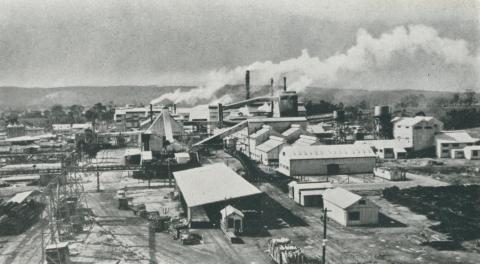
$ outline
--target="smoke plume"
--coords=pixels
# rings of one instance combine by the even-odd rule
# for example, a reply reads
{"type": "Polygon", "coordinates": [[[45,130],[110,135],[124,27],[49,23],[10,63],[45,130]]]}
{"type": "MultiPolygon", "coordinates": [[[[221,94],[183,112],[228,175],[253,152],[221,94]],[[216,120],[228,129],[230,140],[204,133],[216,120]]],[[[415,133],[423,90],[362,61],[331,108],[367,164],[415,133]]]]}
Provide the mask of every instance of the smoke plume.
{"type": "MultiPolygon", "coordinates": [[[[478,70],[476,58],[470,50],[466,41],[461,39],[442,38],[434,28],[422,25],[398,26],[391,31],[383,34],[376,38],[363,29],[358,30],[355,45],[350,48],[343,53],[338,53],[323,60],[309,54],[307,50],[303,50],[299,57],[285,60],[275,64],[271,61],[257,62],[230,70],[222,69],[210,72],[207,77],[206,84],[188,91],[177,90],[172,93],[167,93],[151,102],[158,103],[167,99],[177,103],[183,102],[193,104],[201,100],[215,100],[219,102],[228,103],[232,97],[216,98],[215,94],[227,84],[236,84],[243,83],[246,69],[250,70],[252,76],[251,81],[254,85],[267,84],[270,77],[279,80],[284,76],[288,77],[288,89],[303,92],[307,86],[339,87],[346,73],[355,73],[366,74],[387,68],[395,70],[397,66],[399,57],[407,57],[409,62],[421,60],[426,57],[433,59],[444,67],[468,67],[472,71],[478,70]]],[[[366,83],[364,88],[369,89],[366,83]]]]}

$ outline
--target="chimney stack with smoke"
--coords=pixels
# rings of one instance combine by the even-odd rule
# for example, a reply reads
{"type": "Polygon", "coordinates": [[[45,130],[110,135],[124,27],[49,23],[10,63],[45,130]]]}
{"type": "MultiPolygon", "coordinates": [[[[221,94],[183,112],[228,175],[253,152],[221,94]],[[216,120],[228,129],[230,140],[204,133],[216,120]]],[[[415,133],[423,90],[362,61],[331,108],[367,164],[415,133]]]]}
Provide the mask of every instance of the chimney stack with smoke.
{"type": "Polygon", "coordinates": [[[250,71],[248,70],[246,71],[245,80],[246,96],[246,100],[250,99],[250,71]]]}
{"type": "Polygon", "coordinates": [[[270,80],[270,95],[273,96],[274,94],[274,80],[272,77],[270,80]]]}
{"type": "Polygon", "coordinates": [[[284,92],[288,91],[287,90],[287,78],[285,77],[283,77],[284,85],[284,92]]]}
{"type": "Polygon", "coordinates": [[[149,114],[150,118],[150,122],[152,125],[153,121],[153,105],[151,104],[149,105],[150,109],[149,114]]]}

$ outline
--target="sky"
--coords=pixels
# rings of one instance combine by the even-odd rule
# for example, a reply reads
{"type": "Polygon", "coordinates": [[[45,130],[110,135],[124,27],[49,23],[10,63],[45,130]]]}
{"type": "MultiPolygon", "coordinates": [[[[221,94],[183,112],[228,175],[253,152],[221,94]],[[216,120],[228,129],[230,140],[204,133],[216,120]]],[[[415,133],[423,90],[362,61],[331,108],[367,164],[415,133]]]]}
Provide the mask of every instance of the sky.
{"type": "Polygon", "coordinates": [[[306,86],[322,86],[359,89],[408,89],[449,90],[478,89],[479,19],[480,3],[476,0],[310,0],[217,1],[201,0],[113,0],[57,0],[0,0],[0,86],[45,87],[88,85],[94,86],[115,85],[196,85],[204,87],[197,92],[214,92],[219,86],[231,82],[241,82],[244,69],[253,68],[252,82],[267,83],[269,74],[276,78],[282,75],[292,76],[295,89],[302,90],[306,86]]]}

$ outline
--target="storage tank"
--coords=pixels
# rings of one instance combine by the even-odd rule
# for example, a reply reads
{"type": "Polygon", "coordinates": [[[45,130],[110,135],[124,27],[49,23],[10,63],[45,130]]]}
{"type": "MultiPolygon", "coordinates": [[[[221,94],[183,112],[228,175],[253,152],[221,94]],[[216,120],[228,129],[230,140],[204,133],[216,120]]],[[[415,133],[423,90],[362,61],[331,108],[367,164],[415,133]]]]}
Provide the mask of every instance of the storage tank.
{"type": "Polygon", "coordinates": [[[389,115],[389,106],[375,106],[374,109],[374,117],[381,117],[389,115]]]}
{"type": "Polygon", "coordinates": [[[298,115],[298,95],[293,91],[289,92],[282,92],[279,96],[278,101],[279,107],[280,117],[297,117],[298,115]]]}

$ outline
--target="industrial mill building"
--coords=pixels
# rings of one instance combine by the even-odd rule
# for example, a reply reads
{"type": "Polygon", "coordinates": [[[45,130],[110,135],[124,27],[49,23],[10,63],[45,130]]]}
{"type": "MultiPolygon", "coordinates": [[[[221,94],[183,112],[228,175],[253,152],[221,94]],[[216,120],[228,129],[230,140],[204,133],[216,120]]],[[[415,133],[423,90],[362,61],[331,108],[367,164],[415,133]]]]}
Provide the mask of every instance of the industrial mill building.
{"type": "Polygon", "coordinates": [[[313,176],[328,175],[349,174],[372,173],[376,160],[376,155],[368,145],[360,145],[347,144],[343,145],[325,145],[303,146],[287,146],[282,149],[279,158],[279,165],[278,172],[290,177],[303,176],[313,176]]]}

